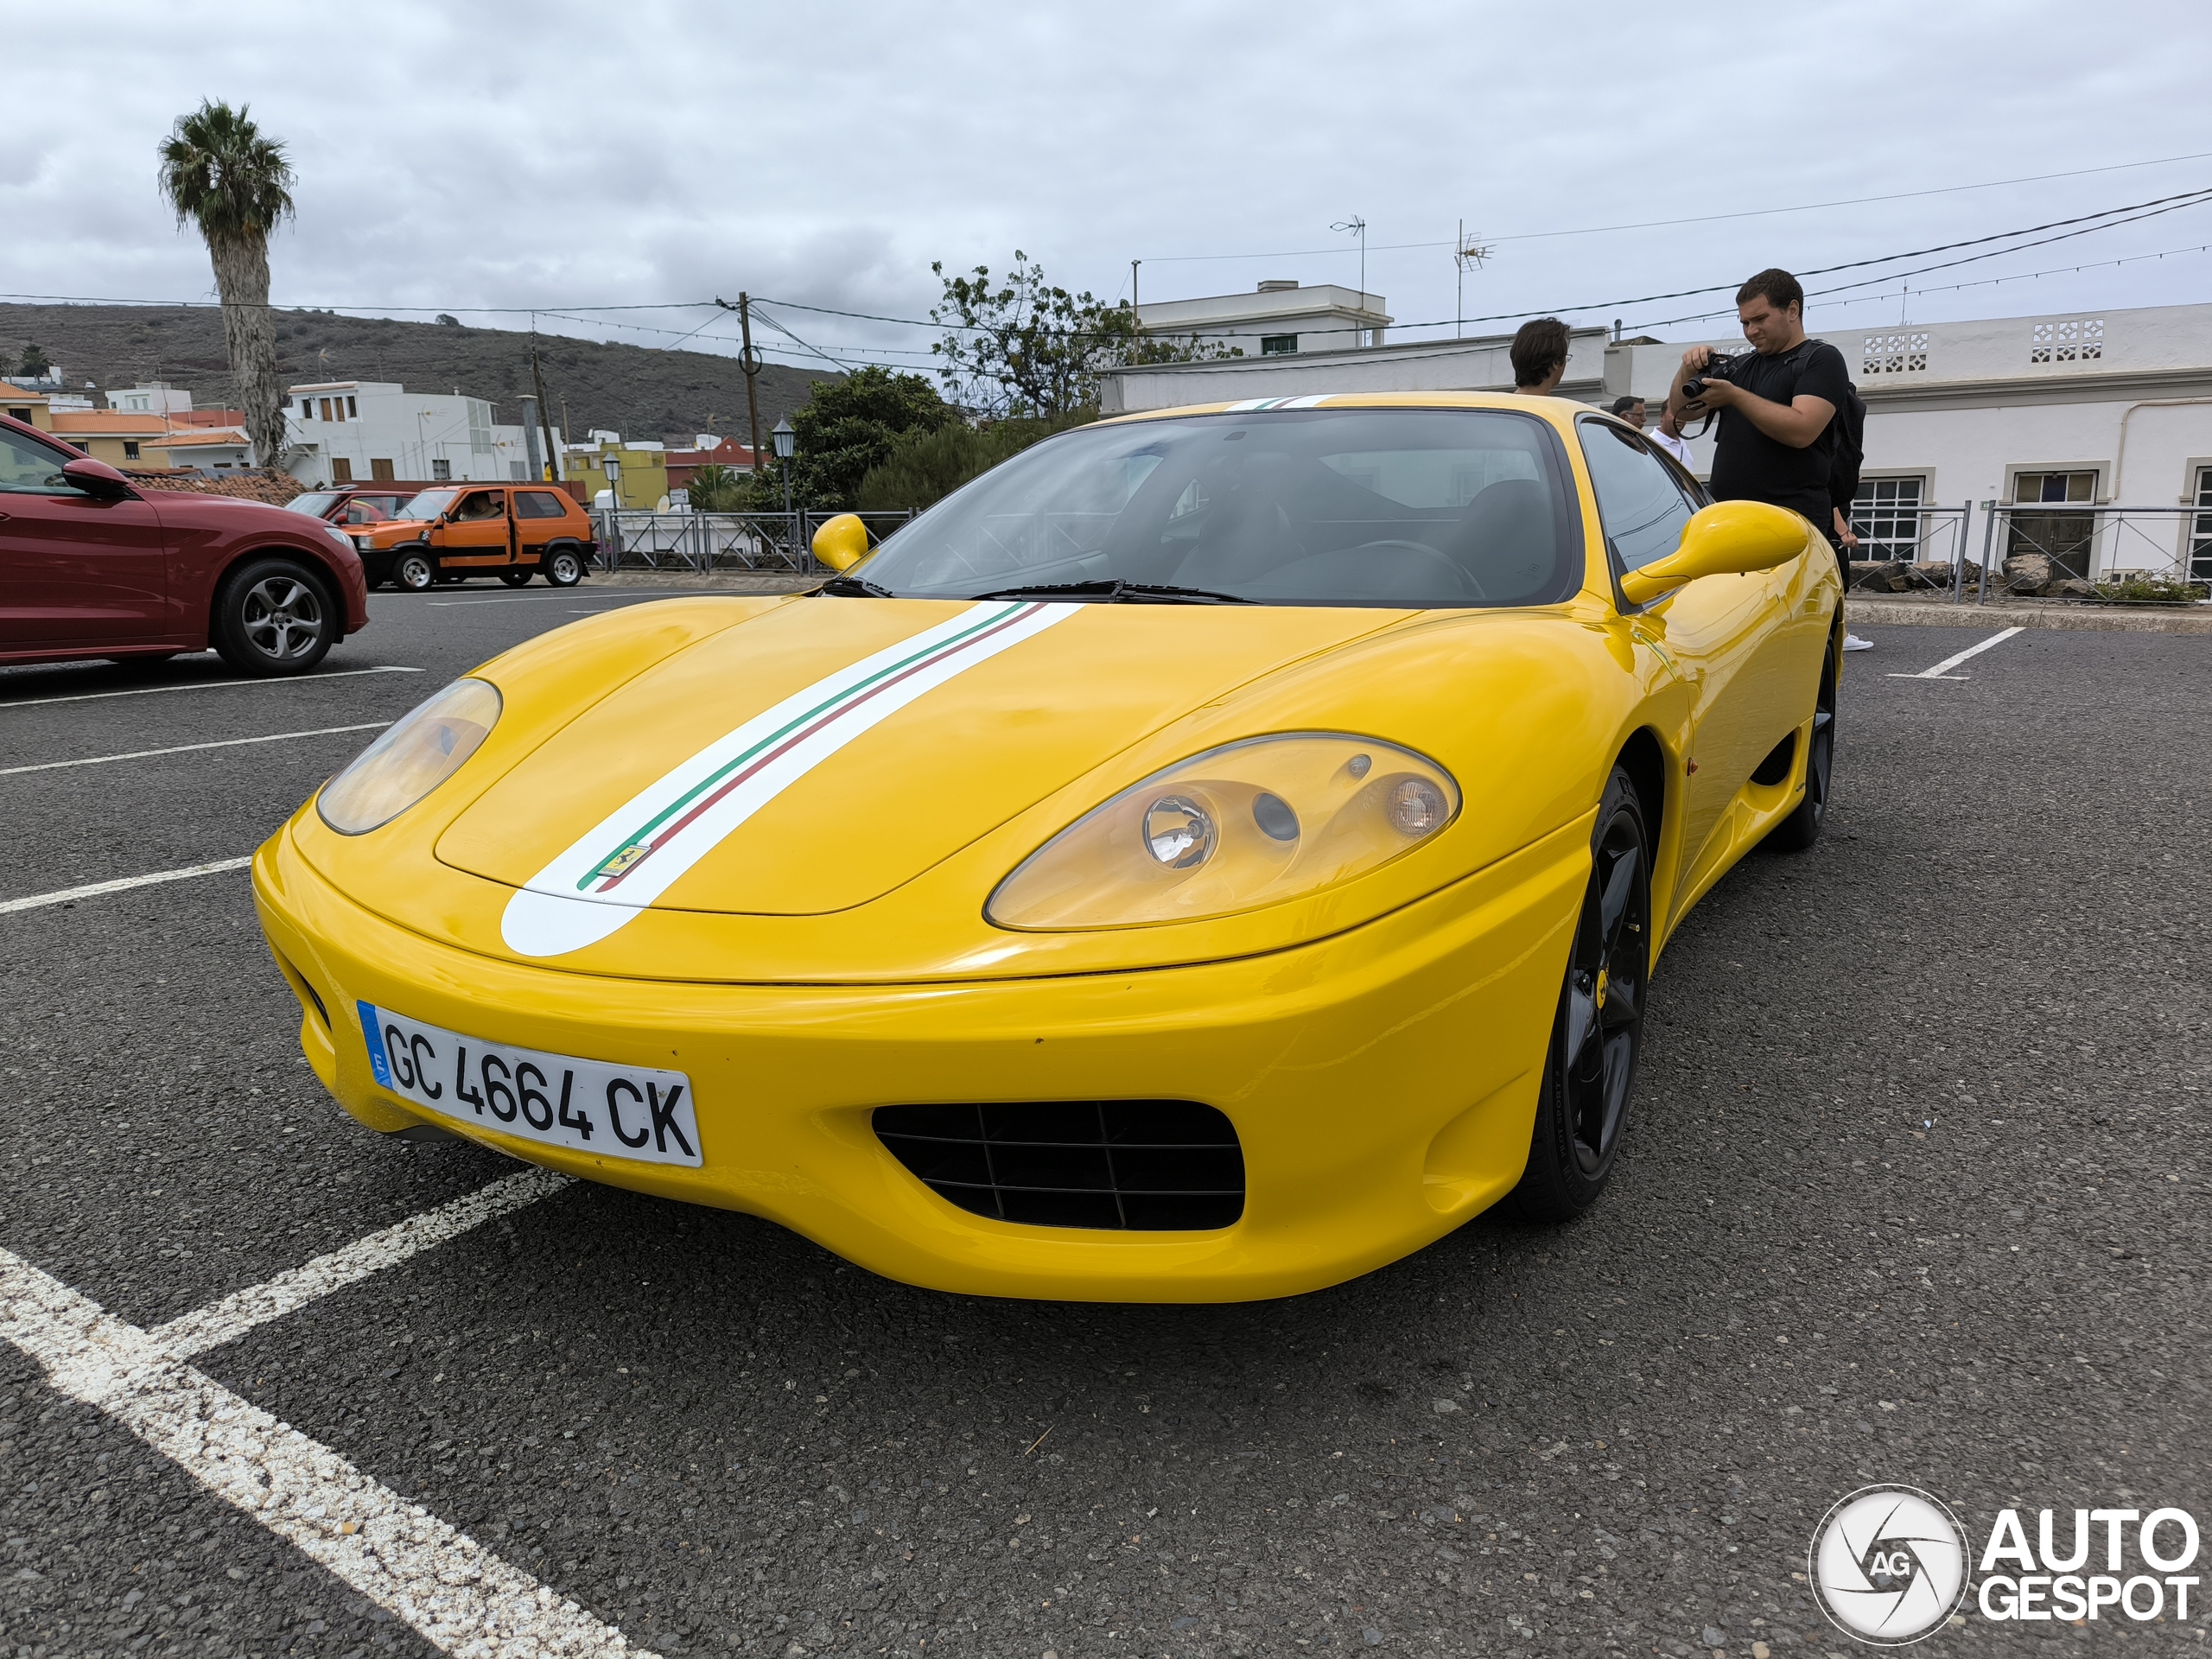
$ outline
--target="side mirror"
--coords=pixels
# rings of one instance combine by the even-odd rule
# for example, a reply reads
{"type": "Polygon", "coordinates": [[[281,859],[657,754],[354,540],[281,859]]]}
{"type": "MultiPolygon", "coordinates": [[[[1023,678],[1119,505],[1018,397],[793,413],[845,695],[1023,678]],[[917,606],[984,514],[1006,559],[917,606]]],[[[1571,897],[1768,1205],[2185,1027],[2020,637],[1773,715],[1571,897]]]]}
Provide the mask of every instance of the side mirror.
{"type": "Polygon", "coordinates": [[[1797,514],[1766,503],[1739,500],[1717,503],[1699,511],[1688,522],[1675,552],[1622,575],[1621,589],[1631,603],[1642,605],[1699,578],[1722,574],[1745,574],[1772,569],[1806,550],[1811,533],[1797,514]]]}
{"type": "Polygon", "coordinates": [[[812,556],[833,570],[843,572],[860,562],[870,551],[866,529],[860,517],[848,512],[833,517],[818,528],[811,539],[812,556]]]}
{"type": "Polygon", "coordinates": [[[67,461],[61,469],[62,477],[73,486],[89,496],[103,499],[119,499],[131,493],[129,480],[118,471],[106,463],[89,456],[67,461]]]}

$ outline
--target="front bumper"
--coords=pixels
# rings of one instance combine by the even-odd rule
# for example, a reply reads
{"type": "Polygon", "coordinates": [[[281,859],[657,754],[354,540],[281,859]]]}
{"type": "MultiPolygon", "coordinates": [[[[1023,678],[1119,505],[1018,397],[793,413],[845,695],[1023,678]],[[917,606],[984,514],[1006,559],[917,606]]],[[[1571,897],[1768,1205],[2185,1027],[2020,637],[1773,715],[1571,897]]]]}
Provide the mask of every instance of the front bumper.
{"type": "Polygon", "coordinates": [[[252,867],[257,906],[269,940],[302,1001],[302,1046],[319,1077],[352,1115],[386,1132],[424,1120],[373,1081],[353,1007],[357,998],[490,1041],[690,1073],[705,1162],[696,1171],[570,1153],[435,1120],[498,1149],[594,1181],[768,1217],[875,1273],[943,1291],[1037,1298],[1173,1302],[1248,1300],[1305,1292],[1344,1281],[1418,1249],[1503,1197],[1521,1175],[1572,925],[1588,873],[1586,817],[1442,892],[1330,940],[1241,961],[1122,973],[916,986],[733,985],[608,979],[499,962],[403,929],[353,903],[307,864],[285,829],[261,848],[252,867]],[[1096,1231],[1002,1224],[957,1208],[921,1185],[874,1136],[870,1114],[880,1104],[1096,1099],[1181,1098],[1217,1107],[1236,1126],[1247,1173],[1244,1211],[1236,1224],[1211,1232],[1096,1231]]]}

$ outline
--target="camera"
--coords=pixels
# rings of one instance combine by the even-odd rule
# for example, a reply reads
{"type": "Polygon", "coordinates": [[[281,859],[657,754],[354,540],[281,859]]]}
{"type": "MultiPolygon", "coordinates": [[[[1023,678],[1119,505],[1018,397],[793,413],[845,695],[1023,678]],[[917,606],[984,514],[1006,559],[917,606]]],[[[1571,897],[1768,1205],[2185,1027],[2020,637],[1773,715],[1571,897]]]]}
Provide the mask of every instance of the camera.
{"type": "Polygon", "coordinates": [[[1701,396],[1709,379],[1732,381],[1732,369],[1738,357],[1721,354],[1716,352],[1711,356],[1704,367],[1694,376],[1683,383],[1682,391],[1686,401],[1697,401],[1701,396]]]}

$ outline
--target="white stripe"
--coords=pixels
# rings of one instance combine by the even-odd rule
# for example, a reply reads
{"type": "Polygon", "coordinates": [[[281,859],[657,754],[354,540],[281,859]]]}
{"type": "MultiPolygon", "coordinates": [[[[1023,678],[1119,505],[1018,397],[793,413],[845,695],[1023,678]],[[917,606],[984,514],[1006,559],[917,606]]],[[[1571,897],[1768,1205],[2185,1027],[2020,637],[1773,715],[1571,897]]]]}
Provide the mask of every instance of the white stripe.
{"type": "Polygon", "coordinates": [[[73,694],[0,703],[0,708],[15,708],[188,690],[315,683],[334,678],[389,673],[418,673],[426,671],[418,667],[386,665],[351,671],[340,671],[290,677],[260,677],[209,682],[194,682],[89,694],[73,694]]]}
{"type": "Polygon", "coordinates": [[[531,1169],[495,1182],[430,1211],[414,1216],[289,1271],[156,1328],[148,1336],[172,1357],[184,1358],[232,1340],[257,1325],[270,1321],[493,1220],[557,1192],[571,1184],[571,1178],[548,1170],[531,1169]]]}
{"type": "Polygon", "coordinates": [[[2005,629],[1950,657],[1911,677],[1931,679],[1947,677],[1949,671],[2024,631],[2023,627],[2014,626],[2005,629]]]}
{"type": "Polygon", "coordinates": [[[0,914],[51,906],[133,888],[239,869],[251,865],[250,855],[165,871],[99,882],[43,894],[0,900],[0,914]]]}
{"type": "Polygon", "coordinates": [[[503,915],[502,935],[509,947],[523,956],[542,957],[565,954],[611,936],[652,903],[745,821],[862,733],[972,667],[1074,615],[1080,605],[1042,604],[1027,617],[888,688],[766,765],[644,861],[610,896],[579,891],[579,884],[642,825],[737,757],[822,703],[907,658],[972,630],[995,612],[1019,612],[1016,605],[986,602],[972,606],[945,622],[890,646],[796,693],[700,752],[607,816],[514,893],[503,915]]]}
{"type": "Polygon", "coordinates": [[[0,776],[3,776],[162,756],[170,754],[385,728],[392,722],[372,722],[220,741],[73,760],[0,768],[0,776]]]}
{"type": "Polygon", "coordinates": [[[1282,406],[1287,409],[1300,410],[1314,408],[1326,401],[1332,394],[1319,394],[1297,397],[1287,402],[1282,406]]]}
{"type": "Polygon", "coordinates": [[[362,1473],[330,1449],[296,1431],[164,1351],[152,1338],[7,1251],[0,1250],[0,1335],[40,1363],[55,1389],[118,1422],[214,1493],[409,1625],[441,1650],[476,1659],[552,1659],[555,1656],[638,1654],[621,1633],[480,1546],[474,1539],[362,1473]]]}
{"type": "Polygon", "coordinates": [[[1263,408],[1272,400],[1265,398],[1254,398],[1230,404],[1224,412],[1251,412],[1263,408]]]}

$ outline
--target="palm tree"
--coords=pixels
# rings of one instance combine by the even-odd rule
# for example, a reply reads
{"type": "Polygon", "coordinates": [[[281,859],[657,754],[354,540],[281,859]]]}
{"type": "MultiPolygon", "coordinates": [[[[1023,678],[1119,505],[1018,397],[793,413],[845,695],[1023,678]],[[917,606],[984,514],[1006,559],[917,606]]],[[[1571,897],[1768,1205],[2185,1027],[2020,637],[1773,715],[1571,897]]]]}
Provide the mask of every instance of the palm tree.
{"type": "Polygon", "coordinates": [[[296,210],[289,188],[296,180],[280,141],[263,137],[243,104],[234,111],[226,102],[205,100],[198,110],[176,120],[171,136],[160,147],[160,186],[181,226],[194,221],[208,246],[221,303],[232,370],[256,459],[264,466],[276,465],[284,447],[284,424],[269,294],[268,235],[272,227],[296,210]]]}

